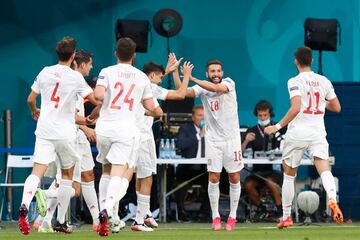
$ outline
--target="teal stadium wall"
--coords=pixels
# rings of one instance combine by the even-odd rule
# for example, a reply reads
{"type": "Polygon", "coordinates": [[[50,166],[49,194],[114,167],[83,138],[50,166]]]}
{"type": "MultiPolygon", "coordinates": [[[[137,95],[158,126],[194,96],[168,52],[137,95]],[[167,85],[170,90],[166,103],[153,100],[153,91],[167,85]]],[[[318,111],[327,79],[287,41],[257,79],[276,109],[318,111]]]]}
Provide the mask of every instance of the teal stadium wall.
{"type": "MultiPolygon", "coordinates": [[[[296,1],[284,0],[224,1],[154,0],[118,1],[112,0],[104,1],[86,0],[20,1],[2,1],[0,9],[0,79],[1,83],[0,110],[11,109],[13,116],[13,147],[32,147],[34,143],[33,131],[35,124],[32,120],[26,104],[26,99],[33,81],[37,74],[44,66],[56,63],[55,44],[63,35],[69,35],[78,39],[78,48],[86,49],[94,53],[94,68],[91,73],[96,76],[101,68],[116,63],[113,54],[115,46],[114,28],[116,19],[139,19],[152,21],[154,14],[161,8],[174,8],[183,16],[183,27],[180,33],[171,39],[171,48],[177,55],[193,62],[195,66],[194,75],[200,78],[204,76],[206,60],[217,58],[223,62],[225,75],[234,79],[236,83],[240,121],[241,125],[253,125],[257,122],[252,113],[253,108],[258,99],[268,99],[274,106],[277,120],[285,113],[289,105],[286,83],[289,78],[297,73],[293,63],[294,49],[304,43],[304,21],[307,17],[322,18],[338,18],[342,29],[341,44],[336,52],[323,52],[323,71],[331,80],[336,82],[349,81],[359,82],[360,78],[360,38],[359,17],[360,3],[355,0],[334,1],[320,0],[310,0],[296,1]]],[[[137,54],[137,66],[141,67],[147,61],[154,60],[165,64],[167,54],[166,39],[160,36],[152,29],[152,44],[146,54],[137,54]]],[[[317,55],[315,51],[313,68],[317,70],[317,55]]],[[[4,138],[0,137],[0,145],[4,146],[4,138]]],[[[0,168],[5,166],[1,155],[0,168]]],[[[0,127],[0,135],[3,136],[3,127],[0,127]]]]}

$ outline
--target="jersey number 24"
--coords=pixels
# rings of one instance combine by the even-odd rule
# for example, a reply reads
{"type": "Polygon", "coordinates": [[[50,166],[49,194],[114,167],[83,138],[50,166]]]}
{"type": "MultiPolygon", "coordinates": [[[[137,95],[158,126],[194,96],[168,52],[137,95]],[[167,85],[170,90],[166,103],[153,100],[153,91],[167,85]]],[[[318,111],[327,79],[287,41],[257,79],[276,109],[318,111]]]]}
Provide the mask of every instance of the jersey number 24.
{"type": "MultiPolygon", "coordinates": [[[[115,89],[119,88],[119,91],[112,101],[111,104],[111,108],[114,109],[121,109],[121,104],[118,104],[120,96],[123,94],[124,90],[124,85],[120,82],[116,82],[114,86],[115,89]]],[[[130,96],[135,86],[135,84],[131,84],[131,85],[124,99],[124,103],[130,104],[129,105],[129,111],[132,111],[133,106],[134,98],[130,98],[130,96]]]]}

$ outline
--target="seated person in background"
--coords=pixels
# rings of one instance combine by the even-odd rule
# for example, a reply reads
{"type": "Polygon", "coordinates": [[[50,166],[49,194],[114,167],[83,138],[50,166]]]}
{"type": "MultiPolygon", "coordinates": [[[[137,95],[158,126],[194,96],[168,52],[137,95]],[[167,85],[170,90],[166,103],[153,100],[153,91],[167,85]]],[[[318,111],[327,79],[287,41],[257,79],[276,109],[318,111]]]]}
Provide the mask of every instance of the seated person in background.
{"type": "Polygon", "coordinates": [[[189,123],[182,126],[179,130],[177,141],[177,149],[181,150],[181,154],[183,158],[199,158],[205,156],[205,145],[204,140],[205,130],[204,125],[205,127],[204,120],[204,110],[202,105],[195,105],[192,110],[192,119],[193,123],[189,123]]]}
{"type": "MultiPolygon", "coordinates": [[[[204,113],[204,109],[202,105],[195,105],[192,110],[192,119],[193,123],[188,123],[182,126],[179,130],[177,140],[177,149],[181,150],[181,154],[183,158],[196,158],[205,157],[205,143],[204,139],[205,131],[204,113]]],[[[202,173],[206,173],[206,164],[181,164],[177,166],[176,173],[176,185],[188,180],[202,173]]],[[[179,213],[179,218],[182,220],[187,220],[187,215],[184,210],[184,199],[186,195],[188,187],[184,187],[175,192],[175,197],[177,202],[179,213]]],[[[190,183],[192,185],[197,184],[202,186],[202,190],[206,193],[207,185],[207,174],[204,175],[190,183]]],[[[207,200],[205,196],[205,200],[202,208],[206,205],[207,200]]]]}
{"type": "MultiPolygon", "coordinates": [[[[251,203],[256,206],[260,212],[267,209],[262,205],[260,191],[265,186],[271,195],[278,210],[281,214],[281,189],[279,185],[282,181],[280,172],[273,170],[273,164],[255,164],[253,167],[253,173],[244,180],[244,187],[251,203]]],[[[246,148],[251,148],[253,152],[258,151],[266,151],[281,147],[280,146],[280,141],[273,135],[264,135],[264,128],[267,126],[276,124],[271,119],[274,115],[272,106],[267,100],[261,100],[256,105],[253,113],[258,119],[258,123],[256,126],[248,128],[245,137],[242,141],[242,149],[243,153],[246,148]]],[[[284,134],[286,130],[280,133],[284,134]]]]}

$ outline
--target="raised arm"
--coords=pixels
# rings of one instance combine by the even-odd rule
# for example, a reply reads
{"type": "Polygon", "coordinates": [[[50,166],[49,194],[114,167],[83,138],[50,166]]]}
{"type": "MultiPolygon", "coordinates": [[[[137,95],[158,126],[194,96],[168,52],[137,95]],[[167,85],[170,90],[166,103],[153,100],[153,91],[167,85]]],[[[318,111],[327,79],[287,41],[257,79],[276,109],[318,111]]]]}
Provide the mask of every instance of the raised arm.
{"type": "Polygon", "coordinates": [[[173,79],[175,87],[175,89],[179,89],[181,85],[181,81],[180,79],[178,67],[183,58],[180,58],[178,61],[175,54],[176,53],[170,53],[167,65],[165,72],[165,74],[172,72],[173,74],[173,79]]]}
{"type": "Polygon", "coordinates": [[[228,87],[224,84],[221,83],[217,84],[205,80],[201,80],[194,78],[196,77],[191,76],[190,79],[192,81],[198,85],[202,88],[212,92],[222,93],[226,93],[230,91],[229,90],[228,87]]]}
{"type": "Polygon", "coordinates": [[[169,90],[169,91],[166,97],[167,100],[171,99],[172,100],[181,100],[185,98],[186,96],[187,89],[188,87],[189,79],[191,75],[192,69],[195,67],[189,62],[185,62],[183,66],[183,73],[184,75],[183,80],[180,86],[177,90],[169,90]]]}
{"type": "Polygon", "coordinates": [[[270,134],[274,133],[278,131],[282,128],[288,125],[297,115],[300,112],[301,108],[301,96],[297,95],[291,98],[291,106],[288,111],[282,119],[275,125],[269,126],[264,129],[264,131],[266,134],[270,134]]]}

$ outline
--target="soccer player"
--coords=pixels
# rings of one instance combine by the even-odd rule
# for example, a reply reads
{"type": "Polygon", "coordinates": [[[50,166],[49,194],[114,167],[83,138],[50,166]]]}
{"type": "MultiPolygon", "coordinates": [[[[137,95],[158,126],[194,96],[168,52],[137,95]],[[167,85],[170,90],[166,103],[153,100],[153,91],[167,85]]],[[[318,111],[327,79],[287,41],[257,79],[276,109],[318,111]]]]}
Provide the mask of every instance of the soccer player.
{"type": "Polygon", "coordinates": [[[109,230],[109,224],[108,220],[112,217],[115,204],[125,195],[129,183],[126,174],[127,170],[134,167],[134,159],[132,155],[136,152],[136,145],[138,137],[138,127],[136,123],[136,113],[140,110],[141,102],[144,107],[154,115],[159,117],[163,114],[160,107],[155,107],[149,79],[144,73],[132,66],[132,63],[135,58],[135,51],[136,45],[134,41],[129,38],[120,38],[117,43],[116,50],[116,55],[118,59],[118,64],[102,69],[99,75],[96,87],[94,93],[96,99],[103,102],[100,112],[100,116],[96,124],[97,149],[100,150],[96,160],[103,164],[103,174],[109,176],[108,183],[104,187],[104,181],[101,181],[99,188],[107,189],[106,198],[104,205],[101,209],[99,216],[100,223],[98,231],[100,236],[108,236],[109,230]]]}
{"type": "Polygon", "coordinates": [[[216,231],[222,228],[220,215],[218,210],[220,193],[219,188],[220,175],[223,166],[228,173],[230,185],[230,213],[225,228],[228,232],[234,230],[236,223],[236,213],[241,192],[240,177],[240,171],[244,166],[242,158],[240,133],[238,116],[236,90],[235,89],[235,82],[229,78],[223,78],[224,74],[221,61],[216,60],[210,60],[206,66],[206,76],[208,80],[199,80],[190,75],[190,78],[196,85],[187,89],[186,97],[200,97],[205,111],[205,120],[206,124],[205,129],[205,156],[208,160],[207,168],[209,173],[208,193],[212,212],[212,229],[216,231]]]}
{"type": "MultiPolygon", "coordinates": [[[[93,223],[92,230],[96,232],[99,222],[98,218],[99,212],[98,200],[97,197],[94,184],[94,176],[93,169],[95,165],[94,164],[93,158],[89,141],[96,142],[96,134],[94,129],[90,128],[85,125],[79,125],[79,128],[77,132],[77,145],[81,158],[80,163],[74,170],[76,174],[81,173],[81,176],[77,176],[77,179],[81,179],[81,191],[88,208],[93,219],[93,223]]],[[[74,61],[74,69],[80,72],[84,77],[89,75],[89,73],[92,68],[92,54],[86,51],[80,51],[76,53],[74,61]]],[[[85,116],[84,101],[83,99],[79,97],[77,109],[80,116],[85,116]]],[[[77,181],[77,186],[79,183],[77,181]]]]}
{"type": "MultiPolygon", "coordinates": [[[[94,186],[94,176],[93,172],[94,164],[89,141],[96,141],[96,135],[94,130],[85,125],[78,125],[76,143],[76,148],[81,157],[80,161],[75,164],[73,178],[73,187],[74,189],[71,196],[79,197],[82,192],[83,196],[91,214],[93,221],[92,231],[97,231],[99,209],[97,199],[97,197],[94,186]]],[[[55,182],[48,190],[44,191],[48,198],[47,205],[47,213],[38,230],[40,232],[52,232],[51,224],[51,220],[55,211],[57,203],[57,190],[55,182]]],[[[71,67],[73,70],[80,72],[83,77],[88,76],[90,71],[92,68],[92,53],[82,50],[81,50],[76,52],[74,60],[71,67]]],[[[78,112],[77,115],[84,117],[84,99],[80,96],[78,96],[77,104],[76,108],[78,112]]],[[[61,174],[58,168],[57,179],[59,181],[61,174]]],[[[77,117],[81,123],[81,118],[77,117]]]]}
{"type": "MultiPolygon", "coordinates": [[[[130,228],[134,231],[153,231],[158,225],[152,217],[150,209],[150,197],[153,177],[151,176],[156,173],[156,154],[154,137],[152,132],[153,116],[145,116],[145,108],[139,115],[140,136],[140,144],[136,166],[136,180],[137,206],[136,217],[134,222],[130,228]]],[[[174,77],[175,85],[179,88],[176,90],[169,90],[157,85],[160,84],[164,75],[168,74],[172,71],[178,71],[178,66],[181,60],[176,60],[176,56],[173,53],[169,55],[169,59],[166,70],[160,65],[154,62],[149,62],[144,65],[143,72],[150,78],[152,91],[156,104],[158,104],[156,99],[165,100],[181,100],[185,98],[186,92],[188,86],[189,80],[193,66],[190,62],[185,62],[183,66],[183,71],[184,77],[182,83],[178,77],[174,77]]]]}
{"type": "Polygon", "coordinates": [[[58,64],[44,68],[39,74],[35,80],[31,88],[32,90],[28,97],[28,104],[32,114],[33,119],[38,120],[37,127],[35,132],[36,138],[33,161],[34,163],[32,172],[25,181],[21,205],[19,209],[19,228],[22,233],[26,235],[30,233],[30,226],[28,220],[28,208],[37,188],[39,183],[45,172],[49,163],[53,162],[58,157],[61,168],[62,178],[59,184],[58,197],[59,212],[57,217],[57,221],[54,227],[55,230],[70,233],[72,231],[67,225],[65,221],[65,216],[69,203],[72,190],[72,185],[73,169],[76,162],[80,160],[75,148],[76,129],[75,120],[75,106],[78,94],[83,98],[88,97],[92,101],[92,90],[86,83],[82,75],[78,72],[71,69],[70,66],[75,56],[76,40],[70,37],[65,37],[56,45],[56,50],[59,60],[58,64]],[[41,94],[41,113],[36,104],[36,97],[41,94]]]}
{"type": "Polygon", "coordinates": [[[282,158],[283,162],[284,177],[282,188],[282,198],[283,216],[277,226],[280,229],[293,226],[291,214],[292,203],[294,196],[294,182],[298,167],[305,152],[307,149],[322,180],[324,187],[329,199],[328,204],[331,210],[334,221],[339,224],[343,223],[343,216],[336,200],[336,188],[334,178],[330,170],[328,150],[328,143],[326,139],[326,132],[324,122],[324,117],[325,109],[335,112],[340,112],[341,108],[340,103],[335,93],[331,82],[325,77],[311,71],[312,57],[312,53],[310,48],[306,47],[299,47],[295,53],[295,58],[294,62],[299,72],[298,76],[291,78],[288,82],[288,89],[290,97],[291,106],[286,114],[279,123],[265,128],[265,134],[273,134],[289,124],[287,129],[282,158]]]}

